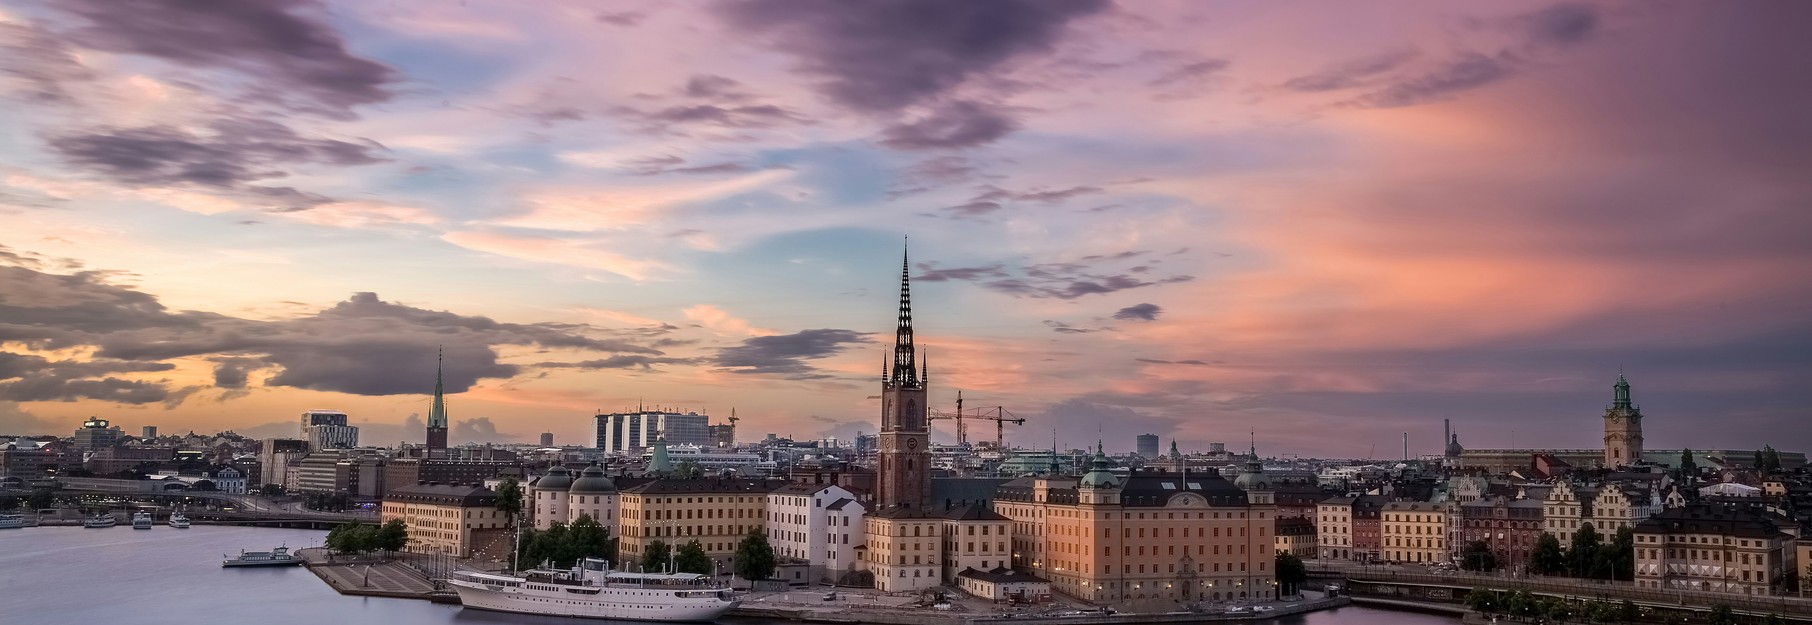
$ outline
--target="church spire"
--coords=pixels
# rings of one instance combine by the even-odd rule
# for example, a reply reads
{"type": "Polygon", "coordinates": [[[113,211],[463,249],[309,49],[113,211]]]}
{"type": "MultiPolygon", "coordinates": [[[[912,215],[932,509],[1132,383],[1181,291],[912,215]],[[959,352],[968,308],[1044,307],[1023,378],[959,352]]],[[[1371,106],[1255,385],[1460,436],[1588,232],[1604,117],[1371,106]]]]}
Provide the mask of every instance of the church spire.
{"type": "Polygon", "coordinates": [[[444,387],[442,369],[442,351],[437,348],[437,367],[436,378],[430,412],[426,424],[428,428],[437,428],[444,429],[448,427],[447,412],[444,397],[444,387]]]}
{"type": "Polygon", "coordinates": [[[1620,372],[1618,380],[1614,387],[1614,399],[1613,408],[1628,409],[1632,407],[1632,402],[1630,390],[1630,386],[1623,373],[1620,372]]]}
{"type": "Polygon", "coordinates": [[[903,260],[900,297],[893,366],[890,383],[897,386],[916,387],[921,385],[920,372],[915,362],[915,348],[913,344],[913,336],[909,273],[910,267],[908,255],[903,250],[903,260]]]}

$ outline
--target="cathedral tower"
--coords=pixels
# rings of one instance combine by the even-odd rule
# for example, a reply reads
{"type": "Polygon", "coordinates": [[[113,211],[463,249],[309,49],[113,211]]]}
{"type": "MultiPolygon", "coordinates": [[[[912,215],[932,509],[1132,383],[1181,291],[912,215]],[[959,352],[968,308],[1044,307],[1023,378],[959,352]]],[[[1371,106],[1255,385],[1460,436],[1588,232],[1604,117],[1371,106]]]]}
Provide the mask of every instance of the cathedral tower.
{"type": "Polygon", "coordinates": [[[1621,372],[1614,388],[1614,403],[1605,410],[1604,465],[1611,468],[1634,465],[1641,461],[1643,450],[1643,438],[1641,426],[1642,415],[1639,408],[1632,402],[1629,384],[1621,372]]]}
{"type": "Polygon", "coordinates": [[[426,424],[426,458],[443,458],[447,457],[448,427],[447,411],[444,396],[444,389],[440,354],[437,352],[437,366],[436,381],[430,410],[426,424]]]}
{"type": "Polygon", "coordinates": [[[900,297],[892,369],[883,368],[882,407],[881,424],[877,442],[879,457],[876,504],[880,508],[901,507],[923,509],[929,499],[929,471],[930,457],[927,400],[928,367],[919,369],[913,339],[908,262],[903,260],[900,297]]]}

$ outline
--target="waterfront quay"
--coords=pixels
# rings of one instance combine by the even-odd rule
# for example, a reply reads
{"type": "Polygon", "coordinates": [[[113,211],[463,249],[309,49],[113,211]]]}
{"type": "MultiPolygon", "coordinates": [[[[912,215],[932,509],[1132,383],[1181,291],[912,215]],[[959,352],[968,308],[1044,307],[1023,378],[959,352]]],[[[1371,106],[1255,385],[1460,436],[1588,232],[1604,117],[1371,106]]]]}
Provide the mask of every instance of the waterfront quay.
{"type": "Polygon", "coordinates": [[[1308,568],[1312,579],[1342,583],[1355,604],[1395,609],[1416,609],[1457,614],[1472,614],[1465,606],[1466,596],[1476,588],[1500,592],[1526,591],[1534,595],[1576,602],[1606,601],[1617,602],[1628,600],[1658,620],[1669,622],[1700,620],[1715,606],[1729,606],[1735,614],[1761,619],[1771,615],[1804,622],[1812,622],[1812,599],[1787,596],[1748,596],[1711,592],[1639,588],[1628,582],[1533,576],[1488,575],[1462,571],[1440,572],[1417,566],[1377,566],[1309,561],[1308,568]]]}

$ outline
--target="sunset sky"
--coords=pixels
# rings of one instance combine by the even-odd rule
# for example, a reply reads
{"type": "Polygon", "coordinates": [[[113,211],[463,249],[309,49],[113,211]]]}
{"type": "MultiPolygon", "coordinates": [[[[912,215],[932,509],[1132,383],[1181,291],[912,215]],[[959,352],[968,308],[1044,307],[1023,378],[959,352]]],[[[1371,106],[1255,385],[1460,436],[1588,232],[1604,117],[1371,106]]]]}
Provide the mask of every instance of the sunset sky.
{"type": "Polygon", "coordinates": [[[1395,458],[1408,431],[1414,453],[1435,453],[1447,417],[1469,447],[1601,445],[1601,413],[1621,368],[1645,411],[1649,448],[1812,449],[1812,37],[1812,4],[1800,2],[1484,3],[1029,0],[596,2],[592,1],[0,0],[0,433],[68,432],[90,414],[125,426],[286,436],[303,409],[343,408],[374,445],[417,439],[442,346],[455,440],[586,440],[592,412],[645,404],[741,416],[742,438],[873,433],[881,362],[892,333],[903,240],[909,236],[916,324],[937,404],[999,405],[1029,420],[1008,441],[1131,450],[1135,433],[1155,432],[1189,450],[1255,436],[1264,454],[1395,458]]]}

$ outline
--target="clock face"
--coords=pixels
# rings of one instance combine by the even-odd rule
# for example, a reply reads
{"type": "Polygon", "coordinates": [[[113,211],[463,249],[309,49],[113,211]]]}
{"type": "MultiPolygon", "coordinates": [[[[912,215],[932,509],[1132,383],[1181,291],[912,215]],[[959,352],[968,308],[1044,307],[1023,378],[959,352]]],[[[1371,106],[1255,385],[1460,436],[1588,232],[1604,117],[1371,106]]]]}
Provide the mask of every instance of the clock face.
{"type": "Polygon", "coordinates": [[[907,438],[907,446],[909,450],[916,449],[918,443],[916,438],[907,438]]]}

